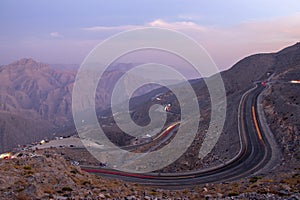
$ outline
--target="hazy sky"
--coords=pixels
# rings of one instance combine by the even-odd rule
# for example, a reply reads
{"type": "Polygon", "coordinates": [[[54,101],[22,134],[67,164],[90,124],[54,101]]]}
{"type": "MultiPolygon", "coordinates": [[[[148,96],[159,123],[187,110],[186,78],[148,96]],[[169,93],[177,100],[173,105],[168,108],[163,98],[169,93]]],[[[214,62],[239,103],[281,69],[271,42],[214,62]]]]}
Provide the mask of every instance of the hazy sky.
{"type": "Polygon", "coordinates": [[[189,0],[101,0],[87,1],[65,0],[25,0],[0,0],[0,64],[6,64],[23,57],[30,57],[46,63],[64,63],[69,64],[76,63],[80,64],[91,49],[100,42],[110,36],[121,31],[137,27],[150,26],[170,28],[180,31],[192,37],[205,47],[218,66],[222,69],[228,68],[241,58],[254,53],[276,51],[284,47],[300,41],[300,0],[248,0],[244,1],[238,0],[213,0],[209,1],[189,0]]]}

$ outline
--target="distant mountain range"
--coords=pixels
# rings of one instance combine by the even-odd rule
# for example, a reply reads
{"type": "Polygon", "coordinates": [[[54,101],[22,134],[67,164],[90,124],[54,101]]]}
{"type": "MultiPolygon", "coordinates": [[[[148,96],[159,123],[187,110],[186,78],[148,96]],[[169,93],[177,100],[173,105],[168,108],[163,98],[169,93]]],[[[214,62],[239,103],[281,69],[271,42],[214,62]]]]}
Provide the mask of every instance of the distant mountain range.
{"type": "Polygon", "coordinates": [[[43,138],[52,134],[69,122],[71,118],[71,112],[70,108],[72,87],[75,75],[74,73],[61,72],[52,69],[48,66],[30,59],[22,59],[0,68],[0,78],[1,82],[0,89],[0,136],[1,134],[0,142],[1,146],[0,151],[4,151],[15,147],[19,144],[24,144],[43,138]]]}
{"type": "MultiPolygon", "coordinates": [[[[71,134],[74,130],[71,109],[71,97],[72,89],[76,74],[76,70],[60,70],[45,64],[37,62],[32,59],[22,59],[8,65],[0,66],[0,152],[7,151],[18,145],[26,144],[33,141],[37,141],[46,137],[51,138],[55,135],[71,134]]],[[[225,86],[228,100],[227,117],[223,132],[228,133],[233,132],[232,137],[223,136],[223,141],[233,145],[238,143],[237,133],[237,123],[235,119],[241,94],[252,86],[253,82],[267,79],[270,74],[276,74],[281,73],[300,63],[300,43],[296,44],[277,53],[261,54],[250,56],[240,61],[230,69],[221,73],[225,86]]],[[[126,66],[115,66],[111,70],[104,73],[103,84],[97,91],[95,102],[98,111],[108,109],[111,95],[114,84],[131,65],[126,66]]],[[[136,99],[135,107],[142,107],[149,98],[149,97],[165,91],[151,87],[145,87],[138,92],[135,96],[146,95],[136,99]]],[[[200,79],[191,82],[198,96],[208,95],[204,82],[200,79]]],[[[123,83],[126,89],[126,84],[142,77],[130,77],[123,83]]],[[[205,105],[205,100],[201,103],[205,105]]]]}
{"type": "MultiPolygon", "coordinates": [[[[71,69],[66,69],[63,67],[55,69],[51,66],[41,63],[29,58],[29,59],[24,58],[8,65],[0,66],[0,73],[0,152],[8,150],[19,145],[25,144],[45,138],[51,138],[58,134],[71,134],[65,131],[72,129],[73,125],[71,106],[71,93],[77,70],[71,69]]],[[[101,111],[109,106],[111,93],[115,82],[123,75],[125,66],[119,70],[114,66],[113,70],[105,72],[103,78],[103,85],[98,88],[95,101],[97,110],[101,111]]],[[[153,88],[145,87],[136,94],[144,94],[153,88]]],[[[128,82],[136,80],[139,77],[128,77],[124,83],[125,87],[128,82]]]]}

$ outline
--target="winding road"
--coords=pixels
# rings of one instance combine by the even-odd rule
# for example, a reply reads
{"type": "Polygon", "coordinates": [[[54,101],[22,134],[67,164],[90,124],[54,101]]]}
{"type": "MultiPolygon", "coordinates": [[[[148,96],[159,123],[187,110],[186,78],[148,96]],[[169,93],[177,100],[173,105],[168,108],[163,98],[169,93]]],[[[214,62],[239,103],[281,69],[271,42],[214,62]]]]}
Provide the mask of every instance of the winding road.
{"type": "Polygon", "coordinates": [[[140,183],[144,185],[148,185],[173,188],[196,185],[214,182],[221,182],[234,180],[252,175],[265,167],[271,158],[273,149],[269,143],[269,138],[264,134],[258,114],[257,107],[258,95],[264,90],[264,86],[258,83],[255,87],[247,91],[242,97],[240,103],[238,115],[239,131],[241,143],[241,147],[239,153],[234,158],[220,166],[208,169],[195,171],[184,173],[171,173],[167,174],[163,173],[147,173],[143,174],[122,172],[111,169],[92,166],[81,166],[82,170],[104,176],[122,179],[127,181],[140,183]]]}

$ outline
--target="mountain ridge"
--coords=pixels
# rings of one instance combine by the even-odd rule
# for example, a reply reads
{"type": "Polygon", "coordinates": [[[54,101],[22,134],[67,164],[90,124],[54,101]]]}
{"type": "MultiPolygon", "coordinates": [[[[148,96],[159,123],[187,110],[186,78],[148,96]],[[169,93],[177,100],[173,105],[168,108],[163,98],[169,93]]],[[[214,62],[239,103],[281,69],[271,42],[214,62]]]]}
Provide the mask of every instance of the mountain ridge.
{"type": "MultiPolygon", "coordinates": [[[[0,78],[1,82],[0,89],[0,110],[3,114],[3,121],[9,116],[8,112],[25,119],[30,124],[37,124],[42,130],[39,135],[53,137],[53,134],[63,134],[66,129],[69,128],[68,135],[71,132],[75,133],[72,119],[71,106],[71,97],[72,89],[76,74],[76,71],[63,71],[52,69],[49,65],[38,62],[30,58],[25,58],[0,67],[0,78]]],[[[231,68],[220,73],[225,85],[228,101],[238,104],[239,98],[243,91],[247,90],[252,86],[254,82],[267,79],[269,75],[275,72],[283,71],[295,62],[300,62],[300,43],[293,45],[275,53],[268,53],[251,55],[239,61],[231,68]]],[[[111,101],[109,91],[113,89],[113,84],[118,78],[124,74],[124,68],[120,72],[114,69],[106,73],[106,77],[103,79],[104,87],[97,91],[96,98],[96,106],[97,112],[108,108],[106,103],[111,101]]],[[[200,95],[205,94],[206,87],[201,79],[192,81],[195,89],[200,95]]],[[[18,134],[22,133],[22,127],[17,131],[11,126],[5,125],[6,134],[15,136],[11,138],[18,138],[18,134]]],[[[231,128],[236,131],[236,122],[231,120],[223,132],[229,132],[231,128]]],[[[16,145],[4,144],[2,141],[0,151],[5,151],[10,149],[16,145]]],[[[230,104],[227,109],[232,109],[234,113],[228,113],[226,118],[232,118],[238,110],[230,104]]],[[[35,138],[35,135],[28,130],[27,135],[30,138],[35,138]]],[[[225,137],[223,141],[228,141],[234,146],[239,141],[229,141],[225,137]]],[[[124,82],[125,87],[130,81],[137,77],[131,77],[124,82]]],[[[139,94],[142,94],[152,90],[154,88],[146,88],[139,94]]],[[[24,144],[25,138],[16,139],[20,144],[24,144]]],[[[161,92],[167,92],[164,88],[162,91],[159,87],[156,91],[161,92]]],[[[135,105],[142,103],[146,103],[144,99],[135,105]]],[[[0,134],[3,138],[3,130],[0,134]]],[[[148,95],[147,99],[152,98],[148,95]]],[[[155,91],[150,94],[156,94],[155,91]]],[[[136,115],[141,117],[143,115],[136,115]]]]}

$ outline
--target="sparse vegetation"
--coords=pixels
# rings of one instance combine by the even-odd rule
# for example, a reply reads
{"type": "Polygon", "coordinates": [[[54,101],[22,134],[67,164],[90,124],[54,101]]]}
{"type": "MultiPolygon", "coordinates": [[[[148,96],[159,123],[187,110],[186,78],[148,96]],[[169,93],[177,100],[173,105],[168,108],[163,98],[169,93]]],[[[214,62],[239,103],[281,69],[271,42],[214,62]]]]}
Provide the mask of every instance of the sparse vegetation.
{"type": "Polygon", "coordinates": [[[30,170],[33,169],[29,166],[24,166],[23,169],[26,170],[30,170]]]}
{"type": "Polygon", "coordinates": [[[239,193],[235,191],[231,191],[229,192],[228,193],[229,198],[230,197],[234,196],[238,196],[239,194],[239,193]]]}
{"type": "Polygon", "coordinates": [[[67,186],[66,186],[62,188],[62,191],[73,191],[73,189],[67,186]]]}
{"type": "Polygon", "coordinates": [[[258,180],[262,178],[263,177],[257,176],[253,176],[255,177],[251,177],[249,180],[250,183],[254,183],[258,181],[258,180]]]}

